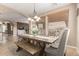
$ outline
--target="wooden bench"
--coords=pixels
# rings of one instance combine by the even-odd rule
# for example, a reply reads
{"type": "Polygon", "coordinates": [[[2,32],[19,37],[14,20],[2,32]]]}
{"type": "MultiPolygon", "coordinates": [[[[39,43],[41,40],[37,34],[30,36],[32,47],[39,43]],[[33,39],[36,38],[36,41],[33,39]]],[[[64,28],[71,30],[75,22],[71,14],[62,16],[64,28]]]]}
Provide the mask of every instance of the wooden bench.
{"type": "Polygon", "coordinates": [[[40,52],[42,49],[41,47],[35,46],[34,45],[24,41],[19,41],[15,43],[17,44],[16,45],[21,48],[25,50],[32,55],[34,55],[40,52]]]}

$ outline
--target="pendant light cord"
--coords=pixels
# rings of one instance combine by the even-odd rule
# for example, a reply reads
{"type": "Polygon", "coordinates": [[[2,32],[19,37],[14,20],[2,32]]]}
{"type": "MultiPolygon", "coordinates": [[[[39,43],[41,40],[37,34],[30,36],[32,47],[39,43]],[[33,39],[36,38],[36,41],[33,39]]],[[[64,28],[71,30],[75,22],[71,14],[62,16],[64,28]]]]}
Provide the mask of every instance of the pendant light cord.
{"type": "Polygon", "coordinates": [[[37,16],[36,7],[34,2],[34,5],[33,16],[28,18],[28,20],[35,21],[39,21],[40,19],[41,18],[37,16]]]}
{"type": "Polygon", "coordinates": [[[34,17],[37,13],[35,8],[36,8],[35,3],[34,2],[34,17]]]}

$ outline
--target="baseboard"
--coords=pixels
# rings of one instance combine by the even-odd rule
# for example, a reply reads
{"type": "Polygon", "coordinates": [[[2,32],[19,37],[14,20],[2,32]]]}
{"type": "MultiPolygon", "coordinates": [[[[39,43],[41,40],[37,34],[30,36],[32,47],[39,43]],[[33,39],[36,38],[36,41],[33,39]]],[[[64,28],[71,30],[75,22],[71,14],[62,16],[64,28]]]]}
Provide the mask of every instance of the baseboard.
{"type": "Polygon", "coordinates": [[[77,49],[77,47],[69,45],[66,45],[66,47],[74,48],[77,49]]]}

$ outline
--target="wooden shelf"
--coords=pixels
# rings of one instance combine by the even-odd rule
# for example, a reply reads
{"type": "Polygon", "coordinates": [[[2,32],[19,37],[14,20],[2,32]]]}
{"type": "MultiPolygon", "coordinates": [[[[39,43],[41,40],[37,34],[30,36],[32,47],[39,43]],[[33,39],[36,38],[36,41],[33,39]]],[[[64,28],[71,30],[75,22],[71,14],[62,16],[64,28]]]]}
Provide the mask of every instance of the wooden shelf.
{"type": "Polygon", "coordinates": [[[27,42],[20,41],[16,43],[16,45],[27,51],[29,53],[33,55],[34,55],[42,50],[41,49],[41,48],[38,47],[31,44],[27,42]]]}

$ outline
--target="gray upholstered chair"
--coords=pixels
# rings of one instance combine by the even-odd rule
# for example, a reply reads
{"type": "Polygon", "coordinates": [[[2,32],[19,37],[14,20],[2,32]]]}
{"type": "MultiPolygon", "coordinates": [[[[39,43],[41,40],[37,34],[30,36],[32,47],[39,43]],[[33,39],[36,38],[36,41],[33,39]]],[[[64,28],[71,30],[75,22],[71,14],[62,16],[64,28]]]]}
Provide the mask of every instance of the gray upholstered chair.
{"type": "Polygon", "coordinates": [[[68,38],[69,34],[69,29],[66,29],[63,34],[58,48],[49,47],[47,48],[46,46],[45,51],[45,55],[50,56],[64,56],[65,48],[66,42],[68,38]]]}

